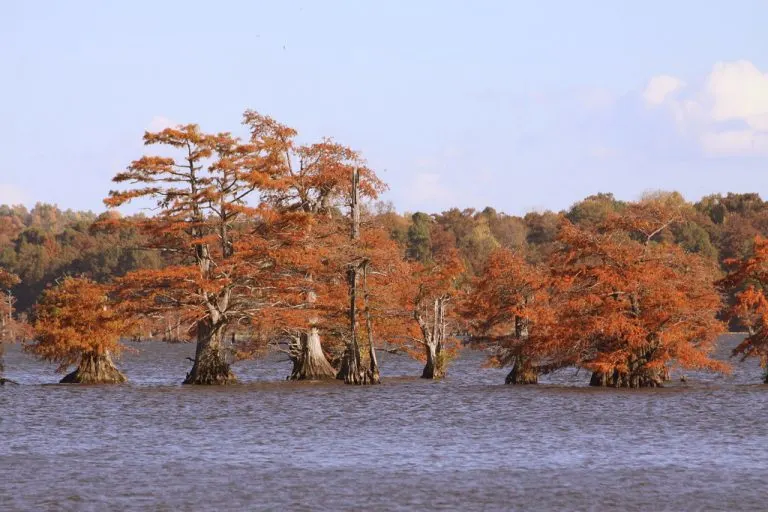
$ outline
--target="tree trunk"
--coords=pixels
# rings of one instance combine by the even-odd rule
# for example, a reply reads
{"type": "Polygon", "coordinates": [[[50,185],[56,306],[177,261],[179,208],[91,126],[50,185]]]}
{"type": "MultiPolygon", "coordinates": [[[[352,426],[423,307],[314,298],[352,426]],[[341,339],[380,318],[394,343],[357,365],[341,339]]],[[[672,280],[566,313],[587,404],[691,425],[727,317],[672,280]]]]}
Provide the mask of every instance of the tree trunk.
{"type": "Polygon", "coordinates": [[[126,382],[126,377],[115,366],[108,352],[104,354],[88,353],[82,355],[78,368],[61,379],[59,383],[98,384],[113,384],[126,382]]]}
{"type": "Polygon", "coordinates": [[[426,359],[426,363],[422,373],[421,378],[428,379],[442,379],[445,375],[444,363],[442,355],[442,347],[438,344],[425,344],[426,359]]]}
{"type": "Polygon", "coordinates": [[[590,386],[599,387],[632,388],[630,389],[663,387],[664,377],[664,372],[657,372],[652,374],[647,372],[642,372],[626,373],[615,370],[612,372],[593,372],[590,381],[590,386]]]}
{"type": "Polygon", "coordinates": [[[514,360],[513,365],[511,370],[505,379],[505,384],[519,385],[538,384],[538,372],[528,359],[521,355],[517,355],[514,360]]]}
{"type": "Polygon", "coordinates": [[[183,383],[201,385],[223,385],[236,383],[236,379],[225,359],[222,341],[222,325],[214,325],[210,319],[198,321],[197,330],[197,345],[195,359],[192,369],[187,375],[183,383]]]}
{"type": "Polygon", "coordinates": [[[365,375],[366,384],[380,384],[381,380],[380,375],[374,342],[373,329],[373,324],[370,310],[369,299],[369,290],[367,285],[368,261],[363,266],[363,290],[364,308],[366,320],[366,326],[369,354],[369,367],[365,375]]]}
{"type": "MultiPolygon", "coordinates": [[[[375,350],[373,346],[369,312],[367,306],[367,290],[365,285],[367,261],[350,263],[347,274],[350,302],[349,314],[350,330],[350,337],[347,343],[336,378],[343,381],[347,384],[359,385],[378,384],[380,379],[375,350]],[[369,368],[364,368],[362,361],[362,356],[358,340],[357,293],[361,271],[363,278],[363,292],[364,306],[368,328],[369,350],[369,368]]],[[[360,239],[359,171],[354,167],[352,175],[351,214],[351,240],[356,241],[360,239]]]]}
{"type": "Polygon", "coordinates": [[[326,358],[321,345],[319,332],[316,327],[312,327],[308,333],[302,333],[300,339],[300,351],[291,376],[289,380],[323,380],[334,379],[336,376],[336,371],[326,358]]]}

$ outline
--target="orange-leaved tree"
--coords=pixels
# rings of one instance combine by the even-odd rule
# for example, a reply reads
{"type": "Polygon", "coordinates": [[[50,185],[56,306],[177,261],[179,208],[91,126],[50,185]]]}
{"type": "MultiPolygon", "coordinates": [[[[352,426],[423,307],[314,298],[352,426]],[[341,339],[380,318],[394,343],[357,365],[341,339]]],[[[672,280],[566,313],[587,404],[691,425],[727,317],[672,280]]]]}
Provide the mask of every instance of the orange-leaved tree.
{"type": "MultiPolygon", "coordinates": [[[[737,258],[726,260],[726,264],[731,267],[729,274],[718,283],[726,292],[736,291],[735,297],[736,301],[729,310],[730,318],[739,320],[748,330],[748,335],[733,351],[733,355],[741,355],[745,357],[758,357],[764,367],[768,366],[768,299],[766,295],[768,287],[768,240],[758,236],[754,240],[751,254],[742,258],[737,258]]],[[[768,370],[763,379],[768,384],[768,370]]]]}
{"type": "Polygon", "coordinates": [[[17,275],[0,268],[0,299],[0,384],[6,381],[1,377],[4,371],[3,354],[3,342],[8,341],[14,341],[19,337],[20,331],[19,327],[23,327],[23,325],[15,321],[13,317],[15,298],[10,288],[21,282],[17,275]]]}
{"type": "Polygon", "coordinates": [[[150,246],[165,252],[172,258],[172,264],[160,269],[133,272],[118,280],[116,291],[125,303],[133,306],[133,312],[147,314],[171,310],[181,314],[192,326],[190,332],[197,344],[194,363],[184,382],[190,384],[224,384],[236,381],[230,367],[232,353],[225,340],[228,329],[240,322],[245,322],[285,303],[293,305],[300,292],[290,282],[290,275],[280,267],[281,258],[306,227],[302,214],[283,214],[261,203],[252,204],[248,201],[260,192],[283,187],[279,144],[272,140],[244,143],[229,133],[205,134],[197,125],[191,124],[144,135],[145,145],[162,145],[170,155],[162,156],[145,156],[133,162],[127,170],[116,175],[113,181],[132,185],[125,191],[111,191],[104,203],[114,208],[140,197],[155,202],[155,214],[141,225],[151,240],[150,246]]]}
{"type": "Polygon", "coordinates": [[[549,370],[556,369],[563,358],[559,350],[558,339],[551,336],[552,315],[547,274],[542,268],[527,263],[523,256],[508,249],[495,249],[489,256],[484,271],[473,280],[471,291],[464,300],[463,314],[467,318],[474,339],[495,349],[490,362],[497,366],[512,366],[505,380],[507,384],[534,384],[538,382],[538,376],[544,366],[549,370]]]}
{"type": "Polygon", "coordinates": [[[721,298],[712,284],[716,271],[711,262],[698,255],[687,253],[671,243],[659,240],[664,231],[676,221],[678,215],[654,200],[630,205],[620,214],[610,216],[595,231],[579,229],[566,220],[562,220],[558,236],[558,247],[550,261],[557,298],[556,317],[551,335],[563,344],[570,356],[564,362],[593,371],[591,385],[638,388],[661,386],[668,374],[668,366],[673,363],[682,367],[726,371],[728,366],[709,357],[717,337],[725,328],[716,316],[721,306],[721,298]]]}
{"type": "MultiPolygon", "coordinates": [[[[0,343],[3,341],[11,341],[15,340],[18,331],[14,317],[14,305],[16,301],[11,289],[14,286],[18,284],[20,280],[18,276],[1,268],[0,269],[0,343]]],[[[2,371],[2,367],[0,363],[0,371],[2,371]]]]}
{"type": "Polygon", "coordinates": [[[326,357],[321,344],[320,328],[323,305],[326,301],[322,289],[334,280],[326,274],[331,267],[328,263],[338,244],[343,245],[347,229],[339,229],[341,212],[348,206],[352,195],[352,174],[357,171],[359,194],[362,199],[374,199],[387,187],[365,163],[359,153],[328,138],[317,143],[301,145],[296,142],[297,131],[250,109],[244,115],[244,122],[249,128],[253,145],[273,147],[277,157],[274,164],[280,175],[282,186],[262,191],[262,199],[278,212],[301,212],[314,218],[300,243],[300,247],[291,259],[295,271],[305,276],[305,299],[303,308],[283,312],[283,330],[292,341],[289,352],[295,364],[290,378],[296,380],[315,380],[336,378],[336,371],[326,357]]]}
{"type": "Polygon", "coordinates": [[[340,355],[337,359],[338,370],[336,378],[350,384],[377,384],[380,380],[375,341],[392,341],[407,331],[407,323],[403,318],[404,307],[396,285],[406,266],[401,249],[389,236],[387,230],[373,222],[364,212],[360,202],[359,175],[355,167],[349,177],[352,182],[350,187],[349,216],[332,215],[323,222],[327,234],[323,244],[334,249],[327,251],[315,271],[312,286],[318,292],[312,308],[317,326],[328,335],[326,339],[340,346],[340,355]]]}
{"type": "Polygon", "coordinates": [[[96,283],[86,278],[74,277],[65,277],[58,284],[45,290],[35,309],[34,339],[25,343],[25,350],[44,360],[60,364],[57,371],[62,372],[72,365],[78,364],[77,368],[62,379],[61,383],[79,383],[90,384],[123,382],[127,379],[114,365],[112,357],[120,354],[124,348],[120,341],[121,336],[127,332],[130,326],[126,317],[107,297],[107,286],[96,283]]]}
{"type": "Polygon", "coordinates": [[[401,288],[407,290],[409,295],[404,302],[411,311],[411,316],[419,334],[408,337],[420,346],[420,350],[414,351],[413,355],[426,362],[421,377],[427,379],[439,379],[445,376],[449,359],[457,349],[457,340],[453,335],[456,330],[456,308],[454,303],[459,293],[458,281],[466,269],[455,247],[432,255],[428,263],[412,262],[410,272],[401,276],[402,281],[401,288]]]}

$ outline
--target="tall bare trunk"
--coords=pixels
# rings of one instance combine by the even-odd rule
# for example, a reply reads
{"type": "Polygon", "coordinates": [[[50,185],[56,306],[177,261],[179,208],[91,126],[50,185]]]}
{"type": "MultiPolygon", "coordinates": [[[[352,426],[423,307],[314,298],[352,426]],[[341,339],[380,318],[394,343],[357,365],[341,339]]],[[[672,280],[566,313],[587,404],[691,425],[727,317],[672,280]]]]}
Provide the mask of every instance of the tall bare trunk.
{"type": "Polygon", "coordinates": [[[446,334],[446,325],[445,314],[448,298],[443,295],[433,300],[433,311],[430,324],[427,317],[423,316],[418,304],[414,311],[414,317],[419,325],[422,333],[423,345],[425,349],[426,361],[421,377],[428,379],[442,379],[445,375],[445,360],[443,351],[446,334]]]}
{"type": "Polygon", "coordinates": [[[358,341],[357,308],[357,284],[359,271],[359,267],[355,264],[348,271],[348,276],[350,303],[349,313],[350,331],[350,337],[346,345],[339,370],[336,378],[343,381],[348,384],[354,384],[358,385],[365,384],[365,373],[362,368],[360,347],[358,341]]]}
{"type": "Polygon", "coordinates": [[[232,372],[230,366],[226,361],[222,339],[223,326],[215,324],[211,319],[207,318],[198,322],[197,329],[197,344],[194,365],[184,380],[184,384],[213,385],[231,384],[236,382],[236,378],[232,372]]]}
{"type": "MultiPolygon", "coordinates": [[[[364,368],[362,364],[362,357],[358,338],[359,336],[357,302],[357,292],[360,282],[361,271],[368,263],[364,261],[357,261],[350,264],[347,274],[350,302],[349,313],[350,333],[336,378],[348,384],[362,385],[367,384],[374,384],[379,382],[378,368],[375,351],[373,347],[371,329],[368,329],[369,337],[369,368],[364,368]]],[[[351,239],[353,243],[360,239],[359,171],[355,168],[352,175],[351,220],[351,239]]],[[[364,300],[367,300],[364,289],[364,300]]],[[[371,319],[368,315],[367,321],[371,319]]]]}
{"type": "Polygon", "coordinates": [[[369,354],[369,367],[366,373],[367,384],[380,384],[380,373],[375,349],[373,331],[373,325],[370,308],[369,297],[369,291],[367,282],[368,266],[368,261],[363,266],[363,292],[364,306],[366,321],[366,326],[369,354]]]}
{"type": "Polygon", "coordinates": [[[60,380],[60,383],[101,384],[107,384],[122,383],[127,380],[124,374],[119,371],[115,366],[108,351],[104,354],[88,353],[82,355],[80,363],[76,370],[68,374],[60,380]]]}

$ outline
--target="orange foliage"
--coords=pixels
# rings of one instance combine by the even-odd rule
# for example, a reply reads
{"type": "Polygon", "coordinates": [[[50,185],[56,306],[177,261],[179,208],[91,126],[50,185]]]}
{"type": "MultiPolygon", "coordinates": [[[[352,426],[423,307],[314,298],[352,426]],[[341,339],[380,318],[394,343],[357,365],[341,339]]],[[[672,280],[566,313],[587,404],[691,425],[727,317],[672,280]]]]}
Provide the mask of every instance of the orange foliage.
{"type": "Polygon", "coordinates": [[[752,356],[759,357],[763,366],[768,365],[768,299],[765,294],[768,286],[768,240],[761,237],[755,237],[752,254],[740,259],[730,259],[725,262],[732,267],[732,271],[724,279],[719,282],[720,286],[729,290],[743,290],[736,294],[736,302],[729,311],[729,317],[739,319],[747,328],[750,334],[733,351],[734,355],[740,354],[746,357],[752,356]]]}
{"type": "Polygon", "coordinates": [[[550,327],[553,321],[548,285],[548,277],[542,268],[527,263],[522,256],[508,249],[497,249],[490,254],[484,272],[472,281],[472,292],[466,297],[462,313],[467,319],[475,339],[497,348],[490,362],[499,366],[511,364],[520,356],[539,365],[557,360],[554,352],[558,340],[551,336],[550,327]]]}
{"type": "Polygon", "coordinates": [[[454,335],[457,329],[457,317],[454,303],[459,293],[458,280],[465,271],[465,267],[456,249],[451,247],[436,253],[432,261],[426,264],[415,262],[410,264],[409,272],[404,272],[398,287],[405,296],[399,299],[409,314],[413,331],[405,341],[412,340],[418,344],[418,348],[411,348],[409,343],[402,344],[409,355],[429,364],[424,376],[431,378],[429,365],[434,365],[435,376],[441,377],[445,370],[445,363],[456,355],[459,345],[454,335]]]}
{"type": "Polygon", "coordinates": [[[128,331],[130,326],[124,315],[120,313],[107,298],[107,287],[84,278],[65,277],[60,283],[44,292],[36,308],[36,319],[34,325],[34,340],[25,344],[25,350],[44,360],[59,363],[58,371],[62,372],[70,365],[78,363],[83,355],[118,355],[124,348],[120,341],[121,335],[128,331]]]}
{"type": "Polygon", "coordinates": [[[14,274],[0,268],[0,341],[14,341],[26,339],[31,333],[30,327],[25,321],[14,318],[15,305],[16,300],[10,288],[19,283],[20,279],[14,274]]]}
{"type": "Polygon", "coordinates": [[[651,209],[639,215],[610,219],[599,228],[599,233],[584,231],[563,220],[558,235],[560,247],[553,255],[551,263],[554,280],[556,319],[552,334],[570,355],[566,361],[596,372],[626,376],[630,379],[649,379],[658,385],[667,365],[672,362],[684,367],[725,371],[727,366],[708,357],[716,338],[725,328],[716,318],[722,300],[712,285],[715,270],[709,262],[670,244],[652,242],[653,237],[670,224],[670,218],[651,209]]]}

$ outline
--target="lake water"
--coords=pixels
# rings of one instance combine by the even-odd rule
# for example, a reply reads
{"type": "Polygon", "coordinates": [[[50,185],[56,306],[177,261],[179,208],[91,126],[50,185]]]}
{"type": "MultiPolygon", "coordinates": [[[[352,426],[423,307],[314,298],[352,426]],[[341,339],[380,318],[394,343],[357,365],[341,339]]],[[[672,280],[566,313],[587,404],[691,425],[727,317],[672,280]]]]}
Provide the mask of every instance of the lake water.
{"type": "MultiPolygon", "coordinates": [[[[655,390],[589,389],[587,374],[568,370],[547,378],[544,385],[525,387],[504,386],[505,370],[482,368],[483,353],[465,350],[442,383],[418,380],[421,365],[404,357],[382,354],[383,385],[357,388],[334,383],[285,383],[291,365],[279,357],[236,364],[235,371],[244,384],[225,388],[179,386],[188,368],[193,346],[146,343],[119,363],[132,383],[115,386],[58,385],[54,367],[34,361],[14,346],[5,348],[6,376],[22,385],[0,387],[0,509],[5,510],[539,510],[768,510],[768,386],[760,384],[762,371],[755,360],[736,364],[731,376],[688,373],[688,383],[655,390]]],[[[729,336],[720,344],[723,355],[736,340],[729,336]]]]}

